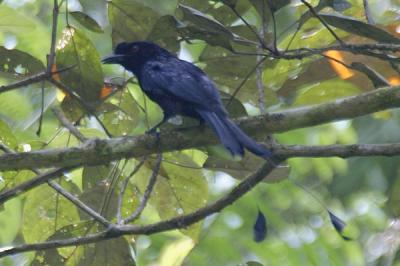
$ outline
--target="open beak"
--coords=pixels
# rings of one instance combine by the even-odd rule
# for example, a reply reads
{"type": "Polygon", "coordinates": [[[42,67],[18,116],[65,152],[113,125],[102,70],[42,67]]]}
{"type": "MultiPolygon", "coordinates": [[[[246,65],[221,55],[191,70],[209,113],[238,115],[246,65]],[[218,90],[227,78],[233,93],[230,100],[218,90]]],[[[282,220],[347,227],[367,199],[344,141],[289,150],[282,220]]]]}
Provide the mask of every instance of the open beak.
{"type": "Polygon", "coordinates": [[[112,55],[107,56],[102,59],[102,63],[105,64],[120,64],[123,60],[125,57],[125,55],[112,54],[112,55]]]}

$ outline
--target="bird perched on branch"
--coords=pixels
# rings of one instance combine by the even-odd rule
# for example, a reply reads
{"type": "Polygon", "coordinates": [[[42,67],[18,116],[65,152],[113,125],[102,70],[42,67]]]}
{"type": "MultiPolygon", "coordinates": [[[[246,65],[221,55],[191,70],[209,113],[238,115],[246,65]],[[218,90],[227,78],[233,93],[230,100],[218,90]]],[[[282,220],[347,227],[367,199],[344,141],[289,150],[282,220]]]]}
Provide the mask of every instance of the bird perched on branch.
{"type": "Polygon", "coordinates": [[[233,122],[229,118],[227,112],[222,104],[219,93],[214,84],[210,79],[200,68],[189,62],[181,60],[166,50],[153,43],[145,41],[140,41],[136,42],[124,42],[117,45],[113,54],[103,59],[103,63],[108,64],[119,64],[132,73],[137,77],[140,87],[149,98],[160,106],[164,113],[163,120],[155,126],[152,130],[154,130],[170,118],[176,115],[182,115],[194,118],[209,125],[218,137],[223,145],[228,149],[233,156],[243,156],[244,152],[244,148],[261,157],[266,158],[270,156],[271,152],[248,136],[233,122]]]}

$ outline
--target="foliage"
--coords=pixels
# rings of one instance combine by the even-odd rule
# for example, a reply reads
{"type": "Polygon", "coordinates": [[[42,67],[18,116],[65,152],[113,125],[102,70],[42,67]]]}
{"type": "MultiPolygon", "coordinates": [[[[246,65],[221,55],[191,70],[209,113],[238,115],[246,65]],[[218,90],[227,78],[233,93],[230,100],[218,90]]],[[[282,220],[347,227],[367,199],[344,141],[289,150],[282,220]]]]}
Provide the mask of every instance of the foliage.
{"type": "MultiPolygon", "coordinates": [[[[101,66],[100,55],[108,55],[118,42],[148,39],[197,64],[214,80],[232,117],[261,114],[264,110],[271,111],[323,103],[373,90],[380,84],[400,84],[398,53],[392,53],[393,58],[377,55],[376,49],[370,53],[327,49],[343,42],[354,44],[399,44],[399,2],[395,0],[370,1],[367,14],[374,23],[367,23],[362,0],[332,0],[308,1],[319,12],[319,19],[300,1],[256,0],[111,0],[105,4],[100,1],[81,0],[77,1],[60,1],[62,11],[58,18],[56,60],[50,69],[61,72],[53,75],[54,79],[72,88],[72,92],[45,81],[0,93],[0,143],[15,151],[23,151],[76,146],[80,142],[60,125],[49,107],[60,107],[85,137],[106,137],[106,133],[93,117],[94,113],[113,136],[140,135],[161,119],[160,109],[140,92],[136,79],[117,66],[101,66]],[[253,54],[270,52],[256,68],[260,55],[253,54]],[[372,71],[352,66],[356,61],[372,71]],[[320,19],[337,33],[335,38],[320,19]],[[275,50],[275,46],[288,53],[286,57],[275,50]],[[77,97],[83,100],[91,109],[76,101],[77,97]],[[40,123],[42,128],[40,136],[36,134],[40,123]]],[[[399,158],[328,158],[294,158],[288,160],[289,169],[275,174],[221,213],[186,228],[147,236],[127,236],[82,246],[43,250],[0,259],[1,265],[155,265],[292,265],[379,265],[387,262],[400,263],[399,242],[391,243],[385,234],[394,228],[388,225],[399,218],[399,158]],[[256,218],[262,235],[253,240],[253,229],[256,218]],[[345,241],[335,230],[341,233],[345,229],[351,241],[345,241]],[[376,238],[385,243],[376,248],[376,238]]],[[[134,225],[147,224],[193,212],[218,198],[262,164],[261,159],[249,154],[240,161],[233,160],[219,145],[165,153],[149,203],[134,225]]],[[[82,236],[101,231],[103,227],[90,220],[88,215],[45,184],[0,205],[0,243],[1,247],[82,236]]],[[[0,86],[21,80],[46,70],[46,55],[50,48],[53,1],[26,1],[9,0],[0,2],[0,86]]],[[[56,180],[65,189],[112,222],[116,222],[118,200],[122,200],[121,213],[124,219],[130,215],[140,203],[156,164],[155,155],[142,158],[128,159],[101,166],[88,166],[67,172],[56,180]],[[134,172],[121,199],[121,185],[134,172]],[[144,165],[136,171],[142,160],[144,165]]],[[[274,136],[280,144],[314,145],[400,142],[400,113],[396,110],[388,110],[366,117],[281,133],[274,136]]],[[[0,172],[0,193],[36,176],[32,170],[0,172]]],[[[184,117],[182,123],[164,125],[161,130],[198,125],[184,117]]]]}

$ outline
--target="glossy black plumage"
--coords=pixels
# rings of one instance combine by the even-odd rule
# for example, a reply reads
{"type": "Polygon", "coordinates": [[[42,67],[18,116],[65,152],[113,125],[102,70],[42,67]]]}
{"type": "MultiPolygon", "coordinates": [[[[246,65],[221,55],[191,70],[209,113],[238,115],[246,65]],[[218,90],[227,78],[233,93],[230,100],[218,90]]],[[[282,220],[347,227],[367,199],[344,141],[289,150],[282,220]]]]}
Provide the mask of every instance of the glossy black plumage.
{"type": "Polygon", "coordinates": [[[223,106],[217,89],[214,84],[203,71],[193,64],[179,59],[173,54],[153,43],[142,41],[143,42],[120,43],[115,49],[114,54],[103,59],[103,63],[110,64],[119,64],[134,74],[137,78],[142,89],[150,99],[159,104],[164,113],[164,119],[157,126],[176,115],[182,115],[192,117],[198,119],[207,123],[217,135],[224,146],[230,151],[232,155],[238,155],[242,156],[245,148],[257,155],[265,158],[271,155],[267,149],[253,140],[240,130],[241,129],[229,119],[227,112],[223,106]]]}

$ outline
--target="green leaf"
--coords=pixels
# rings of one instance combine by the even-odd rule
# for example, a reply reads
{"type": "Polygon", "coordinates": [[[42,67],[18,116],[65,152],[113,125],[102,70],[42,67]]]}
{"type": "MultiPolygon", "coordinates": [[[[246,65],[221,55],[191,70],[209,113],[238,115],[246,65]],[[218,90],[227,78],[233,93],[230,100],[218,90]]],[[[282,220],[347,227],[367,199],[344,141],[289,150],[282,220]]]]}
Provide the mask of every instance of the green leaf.
{"type": "Polygon", "coordinates": [[[87,166],[83,168],[82,177],[82,190],[85,191],[91,189],[95,187],[100,183],[104,181],[109,175],[112,170],[112,167],[108,166],[101,165],[99,166],[87,166]]]}
{"type": "Polygon", "coordinates": [[[174,15],[176,7],[177,7],[179,1],[177,0],[162,1],[156,0],[133,0],[144,5],[152,9],[158,13],[160,15],[174,15]]]}
{"type": "Polygon", "coordinates": [[[178,36],[178,32],[177,27],[178,23],[179,23],[175,17],[170,15],[166,15],[159,18],[149,34],[147,39],[162,46],[166,48],[172,52],[177,52],[180,47],[178,40],[177,42],[178,36]]]}
{"type": "Polygon", "coordinates": [[[101,33],[103,32],[103,30],[97,22],[93,18],[86,14],[82,12],[78,11],[73,11],[68,13],[72,15],[72,17],[75,19],[83,26],[88,29],[94,32],[101,33]]]}
{"type": "Polygon", "coordinates": [[[13,242],[19,231],[21,224],[21,219],[22,203],[19,198],[14,198],[4,203],[4,208],[0,212],[0,244],[5,245],[13,242]]]}
{"type": "Polygon", "coordinates": [[[238,36],[232,32],[222,24],[213,18],[191,7],[180,4],[178,9],[181,10],[183,15],[183,21],[189,25],[183,26],[179,29],[182,34],[191,39],[200,39],[205,41],[211,45],[216,46],[221,46],[229,50],[232,50],[231,40],[232,41],[238,38],[238,36]]]}
{"type": "Polygon", "coordinates": [[[103,115],[104,118],[103,121],[104,124],[112,135],[126,135],[131,134],[137,125],[139,121],[139,115],[140,111],[137,105],[135,100],[127,89],[117,92],[110,100],[108,103],[112,105],[113,109],[106,111],[103,115]]]}
{"type": "MultiPolygon", "coordinates": [[[[116,215],[118,195],[118,190],[114,190],[110,188],[110,173],[106,176],[97,176],[98,179],[103,178],[90,188],[85,190],[79,197],[85,204],[89,206],[94,210],[101,214],[107,219],[113,219],[116,215]]],[[[79,212],[81,219],[87,219],[89,218],[87,214],[81,211],[79,212]]]]}
{"type": "Polygon", "coordinates": [[[286,81],[298,76],[302,69],[302,65],[304,65],[304,62],[295,60],[268,60],[266,64],[268,66],[264,70],[262,78],[265,85],[269,88],[275,91],[279,90],[286,81]]]}
{"type": "Polygon", "coordinates": [[[0,120],[0,143],[5,145],[11,149],[15,149],[17,146],[17,140],[10,128],[4,121],[0,120]]]}
{"type": "Polygon", "coordinates": [[[83,0],[79,0],[79,2],[83,8],[83,12],[87,14],[97,21],[99,25],[103,26],[108,24],[107,9],[107,5],[108,5],[107,1],[103,1],[83,0]]]}
{"type": "Polygon", "coordinates": [[[4,32],[23,33],[31,31],[35,29],[35,22],[30,18],[5,5],[0,5],[0,32],[4,32]]]}
{"type": "Polygon", "coordinates": [[[351,96],[356,94],[360,92],[359,88],[349,82],[337,78],[335,79],[329,80],[318,83],[313,84],[308,86],[300,91],[300,93],[294,103],[294,106],[306,105],[315,104],[321,103],[340,98],[351,96]]]}
{"type": "MultiPolygon", "coordinates": [[[[22,231],[24,239],[27,243],[32,243],[44,241],[57,230],[62,227],[75,222],[79,220],[78,212],[75,206],[52,189],[45,185],[43,185],[29,192],[26,198],[23,211],[23,224],[22,231]]],[[[78,190],[74,184],[63,180],[61,183],[63,187],[72,193],[76,193],[78,190]]]]}
{"type": "Polygon", "coordinates": [[[354,34],[372,39],[382,43],[395,43],[400,44],[400,39],[392,35],[386,31],[377,27],[363,22],[350,17],[338,14],[334,14],[320,13],[319,16],[330,25],[341,29],[347,32],[354,34]]]}
{"type": "MultiPolygon", "coordinates": [[[[67,247],[56,249],[50,249],[42,251],[38,251],[35,255],[35,258],[31,264],[32,266],[47,265],[72,265],[67,263],[73,261],[78,261],[82,259],[84,253],[84,249],[89,246],[78,246],[76,247],[67,247]]],[[[59,229],[52,235],[46,241],[65,239],[75,237],[81,237],[93,231],[94,227],[94,222],[90,221],[84,221],[76,223],[67,225],[59,229]]]]}
{"type": "Polygon", "coordinates": [[[247,114],[246,110],[242,103],[236,98],[229,94],[222,91],[219,91],[223,105],[225,106],[229,114],[229,117],[234,118],[246,116],[247,114]]]}
{"type": "Polygon", "coordinates": [[[161,256],[160,256],[158,265],[163,266],[177,266],[182,265],[186,256],[188,255],[195,245],[195,243],[191,238],[185,237],[180,239],[179,239],[168,244],[167,246],[162,252],[161,256]]]}
{"type": "Polygon", "coordinates": [[[82,259],[78,265],[83,266],[111,265],[130,265],[135,266],[136,263],[132,255],[131,247],[126,238],[121,237],[116,239],[102,241],[98,242],[94,245],[87,245],[84,250],[84,255],[82,259]]]}
{"type": "Polygon", "coordinates": [[[0,72],[8,73],[16,76],[23,75],[30,75],[38,73],[45,70],[45,67],[42,62],[38,59],[29,54],[19,50],[15,49],[9,50],[2,46],[0,46],[0,72]]]}
{"type": "MultiPolygon", "coordinates": [[[[205,65],[204,70],[214,82],[220,85],[220,91],[225,86],[229,88],[229,93],[232,94],[249,72],[255,65],[257,63],[255,57],[245,56],[232,54],[220,47],[207,46],[200,55],[199,60],[205,65]],[[239,66],[237,67],[231,67],[233,66],[239,66]]],[[[254,72],[248,79],[237,96],[243,103],[251,99],[256,100],[256,81],[255,83],[254,72]]]]}
{"type": "Polygon", "coordinates": [[[250,0],[251,3],[259,13],[262,18],[264,15],[267,20],[270,18],[270,11],[275,12],[287,5],[292,1],[288,0],[250,0]]]}
{"type": "Polygon", "coordinates": [[[18,91],[14,90],[0,94],[0,110],[2,110],[0,114],[0,118],[8,124],[13,128],[17,127],[18,122],[26,118],[32,112],[32,108],[29,99],[28,99],[18,91]]]}
{"type": "Polygon", "coordinates": [[[112,28],[112,39],[114,48],[119,42],[126,41],[151,40],[164,47],[172,51],[177,51],[179,46],[177,39],[177,34],[174,20],[171,15],[173,15],[177,2],[177,1],[161,1],[123,0],[117,0],[109,3],[109,7],[108,12],[110,21],[112,28]]]}
{"type": "Polygon", "coordinates": [[[64,83],[77,93],[83,100],[92,105],[98,103],[103,85],[103,74],[99,55],[96,48],[90,40],[80,31],[72,27],[68,27],[63,30],[62,36],[57,46],[56,59],[57,57],[57,69],[61,69],[73,66],[75,67],[59,74],[62,82],[64,83]]]}
{"type": "MultiPolygon", "coordinates": [[[[172,153],[164,154],[164,162],[160,171],[158,179],[152,195],[150,199],[151,204],[156,207],[160,216],[164,220],[181,215],[190,213],[202,207],[207,203],[208,195],[208,186],[205,178],[199,165],[193,161],[190,156],[182,152],[176,152],[172,153]]],[[[198,223],[180,231],[196,241],[198,238],[202,223],[198,223]]],[[[145,183],[147,184],[147,178],[145,183]]]]}
{"type": "MultiPolygon", "coordinates": [[[[0,108],[1,112],[0,117],[10,125],[13,129],[17,128],[18,129],[25,130],[39,119],[42,109],[42,102],[41,83],[36,83],[16,90],[10,91],[0,94],[0,108]]],[[[44,87],[44,99],[43,103],[44,111],[46,111],[56,98],[56,90],[53,88],[44,87]]]]}

